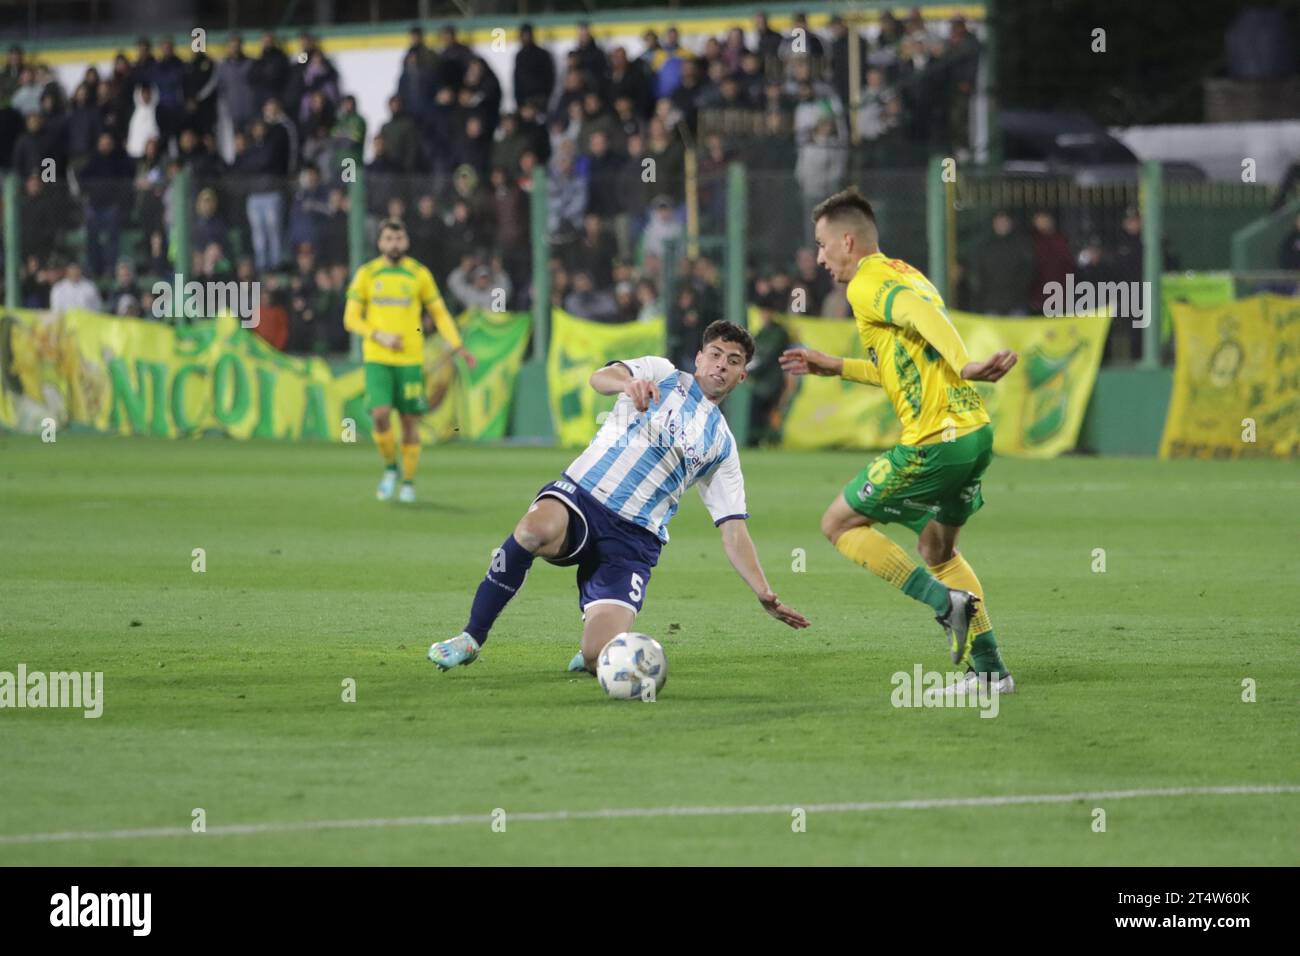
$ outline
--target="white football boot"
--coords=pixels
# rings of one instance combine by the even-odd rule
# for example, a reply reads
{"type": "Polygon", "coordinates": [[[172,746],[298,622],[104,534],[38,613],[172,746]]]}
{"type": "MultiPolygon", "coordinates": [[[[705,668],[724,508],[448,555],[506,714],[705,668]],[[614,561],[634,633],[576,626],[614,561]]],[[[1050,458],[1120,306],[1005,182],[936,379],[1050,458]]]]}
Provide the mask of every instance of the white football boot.
{"type": "Polygon", "coordinates": [[[388,469],[384,471],[383,475],[376,491],[376,498],[380,501],[391,501],[397,484],[397,474],[395,470],[388,469]]]}

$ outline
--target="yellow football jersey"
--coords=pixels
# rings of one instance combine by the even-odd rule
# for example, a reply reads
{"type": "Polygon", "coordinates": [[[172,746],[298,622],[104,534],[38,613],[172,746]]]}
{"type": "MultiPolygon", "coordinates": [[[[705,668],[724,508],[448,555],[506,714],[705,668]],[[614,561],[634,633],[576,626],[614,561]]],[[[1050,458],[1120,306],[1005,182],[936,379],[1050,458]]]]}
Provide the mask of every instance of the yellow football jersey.
{"type": "Polygon", "coordinates": [[[975,387],[961,378],[961,370],[970,360],[957,331],[949,319],[942,297],[926,277],[909,264],[878,252],[862,259],[846,292],[867,357],[863,360],[846,359],[843,377],[883,387],[903,425],[901,445],[922,445],[958,437],[991,421],[975,387]]]}
{"type": "Polygon", "coordinates": [[[461,346],[459,334],[429,270],[411,257],[404,257],[395,265],[382,256],[363,264],[348,287],[345,328],[364,336],[363,361],[392,365],[422,365],[424,336],[422,314],[425,308],[433,315],[439,331],[455,349],[461,346]],[[369,338],[374,330],[401,335],[400,349],[390,349],[369,338]]]}

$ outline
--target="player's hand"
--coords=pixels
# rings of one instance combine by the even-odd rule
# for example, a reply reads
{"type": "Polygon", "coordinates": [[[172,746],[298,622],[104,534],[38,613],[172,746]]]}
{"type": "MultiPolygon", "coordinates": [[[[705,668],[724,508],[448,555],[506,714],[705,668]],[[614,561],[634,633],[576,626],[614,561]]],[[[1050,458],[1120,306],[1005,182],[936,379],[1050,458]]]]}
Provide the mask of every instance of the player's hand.
{"type": "Polygon", "coordinates": [[[1003,350],[996,353],[988,359],[982,362],[971,362],[962,369],[962,378],[966,380],[995,382],[1002,378],[1018,362],[1018,354],[1010,350],[1003,350]]]}
{"type": "Polygon", "coordinates": [[[382,346],[394,350],[400,350],[402,343],[401,335],[397,333],[389,333],[381,331],[376,331],[373,335],[373,339],[382,346]]]}
{"type": "Polygon", "coordinates": [[[466,364],[468,368],[473,369],[477,367],[477,359],[473,354],[463,347],[456,350],[458,355],[466,364]]]}
{"type": "Polygon", "coordinates": [[[624,386],[623,393],[630,398],[638,412],[646,412],[652,402],[657,402],[661,399],[658,386],[655,382],[642,379],[630,379],[624,386]]]}
{"type": "Polygon", "coordinates": [[[779,358],[779,364],[783,371],[796,375],[810,374],[825,376],[841,375],[843,368],[843,358],[828,355],[814,349],[799,347],[785,350],[779,358]]]}
{"type": "Polygon", "coordinates": [[[782,603],[775,593],[770,592],[758,598],[764,609],[769,615],[795,629],[802,629],[810,626],[810,622],[801,614],[794,609],[782,603]]]}

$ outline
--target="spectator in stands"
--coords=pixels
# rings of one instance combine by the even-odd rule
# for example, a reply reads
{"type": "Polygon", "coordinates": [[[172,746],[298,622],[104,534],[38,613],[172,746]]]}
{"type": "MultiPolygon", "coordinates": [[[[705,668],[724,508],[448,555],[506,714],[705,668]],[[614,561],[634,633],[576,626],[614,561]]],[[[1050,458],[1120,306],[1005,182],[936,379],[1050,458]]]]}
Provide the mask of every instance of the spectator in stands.
{"type": "Polygon", "coordinates": [[[385,152],[391,162],[403,173],[413,173],[420,167],[422,154],[419,133],[413,118],[405,112],[401,99],[394,95],[389,100],[390,120],[379,130],[385,144],[385,152]]]}
{"type": "Polygon", "coordinates": [[[252,239],[256,268],[261,272],[279,269],[283,263],[282,229],[283,225],[283,178],[287,169],[287,159],[283,142],[272,137],[268,132],[268,125],[260,119],[251,124],[252,136],[241,165],[237,163],[236,169],[244,179],[247,190],[246,211],[252,239]]]}
{"type": "Polygon", "coordinates": [[[569,249],[567,265],[572,273],[584,272],[590,279],[597,290],[607,290],[613,287],[613,265],[618,252],[617,244],[606,228],[601,216],[589,211],[583,218],[583,234],[569,249]]]}
{"type": "Polygon", "coordinates": [[[262,35],[262,47],[260,56],[252,65],[250,76],[255,105],[259,110],[270,98],[283,102],[290,73],[290,61],[273,33],[268,31],[262,35]]]}
{"type": "Polygon", "coordinates": [[[253,84],[253,60],[243,53],[242,38],[239,34],[233,34],[227,44],[227,54],[216,70],[219,101],[225,109],[234,129],[243,129],[257,115],[260,105],[253,84]]]}
{"type": "Polygon", "coordinates": [[[332,131],[332,135],[338,149],[337,157],[349,156],[360,163],[366,131],[366,121],[357,111],[356,97],[349,95],[341,98],[339,102],[336,120],[332,131]]]}
{"type": "Polygon", "coordinates": [[[578,68],[585,73],[589,82],[598,88],[606,82],[609,74],[609,65],[605,53],[595,41],[588,22],[580,21],[577,26],[577,44],[574,51],[577,55],[578,68]]]}
{"type": "Polygon", "coordinates": [[[513,74],[513,89],[517,109],[529,101],[549,102],[556,87],[556,68],[553,55],[535,42],[532,24],[523,23],[519,30],[520,48],[516,55],[513,74]]]}
{"type": "Polygon", "coordinates": [[[809,25],[806,13],[800,12],[794,15],[789,36],[783,39],[779,52],[781,58],[788,61],[797,56],[806,55],[810,60],[811,73],[821,76],[826,54],[825,47],[820,37],[809,25]]]}
{"type": "Polygon", "coordinates": [[[610,54],[610,68],[609,77],[604,87],[603,95],[606,102],[613,104],[624,98],[629,101],[631,114],[643,117],[648,115],[652,105],[651,78],[643,62],[630,60],[624,47],[620,45],[613,48],[610,54]]]}
{"type": "Polygon", "coordinates": [[[11,165],[16,174],[24,177],[33,172],[47,176],[52,172],[54,182],[61,182],[66,169],[66,155],[58,128],[48,125],[45,117],[38,112],[25,116],[26,131],[16,140],[11,165]]]}
{"type": "Polygon", "coordinates": [[[155,114],[160,136],[165,144],[170,144],[181,128],[184,116],[184,93],[183,84],[185,65],[176,53],[173,40],[168,37],[161,40],[159,56],[152,71],[152,80],[157,92],[157,108],[155,114]]]}
{"type": "Polygon", "coordinates": [[[319,250],[319,259],[323,265],[330,267],[340,264],[346,264],[349,260],[349,241],[348,224],[350,200],[342,187],[333,187],[328,190],[327,209],[324,224],[322,241],[319,250]]]}
{"type": "Polygon", "coordinates": [[[529,224],[529,207],[527,198],[504,168],[496,166],[491,173],[490,186],[496,246],[509,275],[521,277],[530,273],[529,224]]]}
{"type": "Polygon", "coordinates": [[[807,315],[818,316],[825,316],[824,306],[825,300],[832,292],[835,284],[828,272],[817,264],[815,249],[803,247],[796,252],[796,266],[791,288],[792,300],[797,289],[802,291],[800,298],[805,308],[793,310],[807,315]]]}
{"type": "Polygon", "coordinates": [[[611,291],[597,289],[591,275],[585,271],[574,271],[572,278],[573,286],[572,290],[564,299],[564,309],[572,315],[592,321],[611,323],[619,321],[619,310],[614,296],[611,291]]]}
{"type": "Polygon", "coordinates": [[[977,81],[980,52],[979,41],[969,29],[963,16],[956,16],[951,20],[946,61],[948,90],[948,141],[958,159],[964,161],[970,157],[970,140],[969,136],[971,103],[977,81]]]}
{"type": "Polygon", "coordinates": [[[219,209],[217,193],[211,187],[200,190],[195,202],[195,215],[191,230],[192,245],[198,249],[205,249],[211,245],[216,245],[224,251],[229,244],[229,227],[219,214],[219,209]]]}
{"type": "Polygon", "coordinates": [[[509,300],[512,292],[512,282],[496,258],[488,265],[480,255],[467,255],[462,257],[461,264],[449,274],[447,282],[452,295],[460,302],[463,308],[477,308],[487,311],[502,311],[509,300]]]}
{"type": "Polygon", "coordinates": [[[218,91],[219,83],[217,66],[205,51],[194,51],[185,66],[182,77],[183,111],[180,127],[192,129],[201,136],[215,132],[218,112],[218,91]]]}
{"type": "Polygon", "coordinates": [[[290,247],[296,249],[306,246],[311,250],[313,258],[321,247],[329,214],[329,197],[316,167],[306,166],[298,174],[298,187],[291,202],[287,230],[287,241],[290,247]]]}
{"type": "Polygon", "coordinates": [[[65,126],[69,162],[74,172],[78,172],[94,152],[103,126],[102,116],[96,98],[95,90],[84,81],[75,90],[65,126]]]}
{"type": "Polygon", "coordinates": [[[435,73],[436,82],[439,88],[445,87],[455,89],[462,84],[468,66],[475,55],[469,47],[459,41],[455,27],[448,24],[439,32],[442,46],[436,62],[435,73]]]}
{"type": "Polygon", "coordinates": [[[74,209],[42,179],[38,172],[33,172],[24,179],[24,191],[19,211],[22,246],[25,252],[35,255],[41,263],[48,262],[55,249],[58,238],[70,227],[69,218],[74,209]]]}
{"type": "Polygon", "coordinates": [[[1055,219],[1049,212],[1040,209],[1034,213],[1032,221],[1033,228],[1032,237],[1034,256],[1033,279],[1030,292],[1030,311],[1041,316],[1048,292],[1045,287],[1051,283],[1065,284],[1067,275],[1073,271],[1075,261],[1066,237],[1057,229],[1055,219]]]}
{"type": "MultiPolygon", "coordinates": [[[[130,259],[122,259],[116,265],[113,282],[106,299],[106,303],[116,315],[138,315],[141,292],[134,265],[130,259]],[[124,299],[132,299],[135,311],[124,311],[124,299]]],[[[130,309],[131,303],[125,303],[130,309]]]]}
{"type": "Polygon", "coordinates": [[[827,110],[815,125],[808,139],[798,144],[798,156],[795,167],[795,176],[803,196],[804,215],[802,225],[803,231],[810,237],[812,232],[811,212],[816,205],[842,187],[847,170],[848,144],[840,139],[834,115],[827,110]]]}
{"type": "Polygon", "coordinates": [[[856,28],[850,28],[841,15],[836,14],[831,17],[830,71],[832,88],[843,104],[849,105],[851,88],[860,88],[865,80],[868,66],[868,42],[856,28]],[[850,43],[857,43],[858,63],[858,75],[850,75],[850,43]]]}
{"type": "Polygon", "coordinates": [[[5,63],[0,72],[0,106],[12,106],[12,97],[21,84],[21,79],[24,68],[24,50],[20,45],[14,44],[9,47],[5,63]]]}
{"type": "Polygon", "coordinates": [[[751,398],[749,422],[749,443],[753,446],[777,444],[780,439],[785,413],[796,386],[795,377],[781,370],[778,359],[782,352],[793,344],[793,340],[784,326],[778,322],[772,308],[759,307],[758,311],[757,331],[754,335],[754,356],[749,367],[751,398]]]}
{"type": "Polygon", "coordinates": [[[677,216],[674,205],[668,197],[660,195],[651,202],[651,214],[642,236],[642,256],[654,256],[662,262],[670,245],[676,245],[680,251],[684,234],[684,228],[677,216]]]}
{"type": "Polygon", "coordinates": [[[28,66],[24,66],[19,75],[19,83],[11,98],[10,106],[25,117],[40,113],[41,109],[40,103],[42,92],[42,86],[37,82],[35,68],[28,66]]]}
{"type": "Polygon", "coordinates": [[[559,149],[550,166],[549,183],[548,230],[552,237],[572,236],[582,228],[581,223],[587,207],[588,197],[588,183],[575,169],[574,151],[571,144],[559,149]]]}
{"type": "Polygon", "coordinates": [[[1008,211],[1000,209],[995,212],[991,221],[991,232],[984,237],[973,250],[968,265],[968,277],[971,300],[969,307],[980,313],[1004,316],[1026,316],[1029,307],[1031,284],[1030,277],[1035,274],[1035,254],[1033,246],[1015,227],[1014,221],[1008,211]]]}
{"type": "Polygon", "coordinates": [[[79,263],[72,261],[66,265],[62,278],[53,283],[50,293],[49,308],[56,313],[61,313],[69,309],[82,309],[99,312],[102,308],[102,301],[94,282],[84,276],[79,263]]]}
{"type": "Polygon", "coordinates": [[[132,193],[131,186],[135,170],[131,160],[109,134],[105,133],[99,137],[96,154],[87,162],[79,177],[86,201],[86,263],[91,277],[99,278],[117,263],[121,234],[132,193]]]}
{"type": "Polygon", "coordinates": [[[754,21],[756,37],[755,47],[760,57],[764,60],[766,72],[770,75],[780,71],[779,52],[784,40],[781,34],[770,27],[768,16],[766,12],[760,11],[755,16],[754,21]]]}

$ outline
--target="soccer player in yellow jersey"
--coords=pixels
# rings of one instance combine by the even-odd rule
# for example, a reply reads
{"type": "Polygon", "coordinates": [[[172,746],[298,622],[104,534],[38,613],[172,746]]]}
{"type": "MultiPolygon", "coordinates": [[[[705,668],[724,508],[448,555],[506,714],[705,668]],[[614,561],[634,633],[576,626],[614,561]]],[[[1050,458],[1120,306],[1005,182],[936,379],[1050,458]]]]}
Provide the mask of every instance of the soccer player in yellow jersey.
{"type": "Polygon", "coordinates": [[[813,212],[819,261],[837,281],[848,284],[847,295],[867,357],[862,359],[834,357],[808,348],[789,348],[781,357],[782,368],[794,374],[832,375],[883,388],[903,425],[900,443],[871,462],[834,499],[822,517],[821,529],[839,552],[932,609],[948,635],[953,662],[969,666],[966,678],[952,689],[960,694],[991,683],[1001,692],[1014,691],[1014,683],[1001,658],[976,574],[955,547],[962,525],[982,506],[981,479],[992,457],[993,429],[982,399],[969,381],[998,381],[1019,359],[1013,351],[1002,351],[983,361],[972,361],[947,314],[941,295],[919,270],[880,252],[874,213],[866,197],[851,187],[824,200],[813,212]],[[903,549],[871,525],[891,522],[902,523],[919,534],[918,551],[927,566],[918,566],[903,549]]]}
{"type": "Polygon", "coordinates": [[[386,468],[376,493],[379,500],[391,500],[398,478],[396,441],[391,426],[391,411],[396,408],[401,423],[402,483],[398,500],[412,503],[415,499],[413,483],[420,453],[419,418],[427,409],[424,375],[424,336],[426,327],[421,313],[428,311],[438,331],[472,368],[475,363],[473,355],[464,349],[457,325],[448,311],[430,271],[406,254],[410,243],[403,223],[389,218],[381,224],[377,243],[381,256],[360,267],[348,288],[344,322],[346,329],[364,337],[363,354],[367,403],[372,415],[374,437],[386,468]]]}

